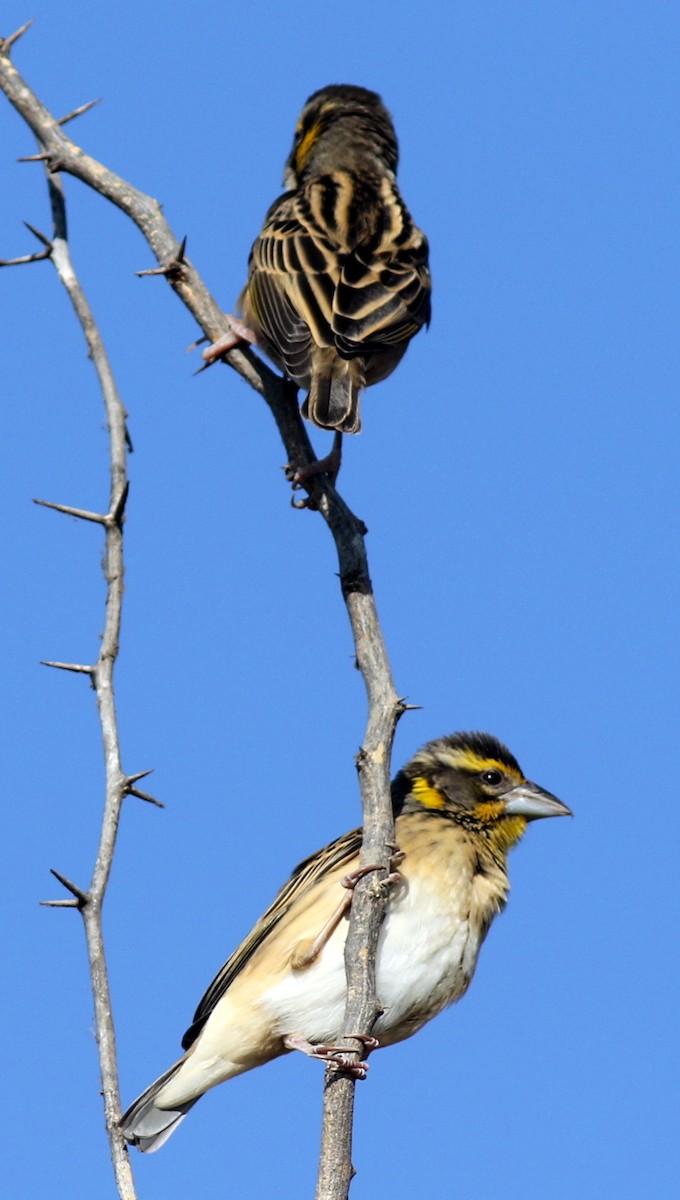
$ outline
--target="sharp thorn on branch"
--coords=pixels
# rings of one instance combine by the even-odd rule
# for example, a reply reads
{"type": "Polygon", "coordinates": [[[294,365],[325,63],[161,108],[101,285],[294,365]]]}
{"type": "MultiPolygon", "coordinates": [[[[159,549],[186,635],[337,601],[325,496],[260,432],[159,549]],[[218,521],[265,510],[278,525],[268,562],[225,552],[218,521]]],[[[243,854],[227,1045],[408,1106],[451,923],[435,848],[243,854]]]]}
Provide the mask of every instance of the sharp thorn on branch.
{"type": "Polygon", "coordinates": [[[60,900],[43,900],[38,902],[40,906],[43,906],[59,908],[80,908],[79,900],[73,899],[62,899],[60,900]]]}
{"type": "Polygon", "coordinates": [[[150,775],[155,770],[152,768],[141,772],[128,776],[125,782],[126,789],[133,785],[142,779],[150,775]]]}
{"type": "Polygon", "coordinates": [[[101,97],[86,103],[71,111],[63,117],[56,122],[61,126],[82,115],[101,102],[101,97]]]}
{"type": "Polygon", "coordinates": [[[33,502],[38,505],[81,519],[100,524],[106,525],[110,519],[107,514],[101,514],[69,506],[34,498],[33,502]]]}
{"type": "Polygon", "coordinates": [[[51,240],[39,230],[30,223],[26,221],[22,222],[28,230],[46,247],[51,251],[53,245],[51,240]]]}
{"type": "Polygon", "coordinates": [[[199,374],[205,371],[214,365],[220,360],[215,360],[215,362],[207,362],[205,363],[195,371],[192,373],[192,377],[195,377],[199,374]]]}
{"type": "Polygon", "coordinates": [[[6,39],[0,39],[0,52],[8,55],[11,48],[32,25],[34,21],[33,17],[6,39]]]}
{"type": "Polygon", "coordinates": [[[129,492],[130,482],[126,481],[124,486],[114,504],[109,515],[110,522],[119,525],[121,524],[129,492]]]}
{"type": "Polygon", "coordinates": [[[198,348],[200,345],[205,343],[210,340],[204,335],[195,341],[185,349],[185,353],[191,352],[198,348]]]}
{"type": "Polygon", "coordinates": [[[11,260],[6,260],[0,259],[0,268],[28,264],[50,258],[53,250],[50,248],[27,255],[21,256],[11,260]]]}
{"type": "Polygon", "coordinates": [[[127,794],[134,796],[159,808],[165,808],[165,804],[151,795],[140,790],[134,787],[128,787],[126,790],[127,794]]]}
{"type": "Polygon", "coordinates": [[[41,660],[39,665],[44,665],[52,668],[64,670],[76,673],[81,673],[93,676],[95,671],[94,667],[89,665],[69,663],[57,661],[41,660]]]}
{"type": "Polygon", "coordinates": [[[177,250],[165,265],[154,268],[142,270],[135,273],[137,277],[152,276],[164,276],[168,278],[172,278],[181,275],[185,264],[185,252],[187,237],[185,236],[177,250]]]}
{"type": "Polygon", "coordinates": [[[141,270],[134,273],[137,277],[152,276],[163,275],[167,274],[167,268],[161,267],[157,267],[157,268],[141,270]]]}
{"type": "Polygon", "coordinates": [[[22,163],[28,163],[46,161],[50,160],[52,156],[49,152],[43,152],[39,154],[19,157],[16,161],[22,163]]]}
{"type": "Polygon", "coordinates": [[[83,907],[88,903],[90,898],[88,894],[80,888],[67,877],[56,870],[51,868],[50,873],[75,897],[79,907],[83,907]]]}

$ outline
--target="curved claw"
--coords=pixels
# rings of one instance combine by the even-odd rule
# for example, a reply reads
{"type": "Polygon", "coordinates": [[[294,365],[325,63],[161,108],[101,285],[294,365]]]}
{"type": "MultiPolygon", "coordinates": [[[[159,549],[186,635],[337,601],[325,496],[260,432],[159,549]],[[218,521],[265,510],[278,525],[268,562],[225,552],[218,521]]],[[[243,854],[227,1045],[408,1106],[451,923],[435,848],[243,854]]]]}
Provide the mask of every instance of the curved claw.
{"type": "MultiPolygon", "coordinates": [[[[358,1079],[364,1079],[369,1069],[369,1063],[362,1061],[357,1062],[351,1057],[352,1053],[347,1047],[336,1046],[327,1044],[313,1044],[301,1035],[289,1035],[283,1039],[286,1049],[293,1050],[298,1050],[313,1058],[335,1066],[339,1069],[353,1075],[358,1079]]],[[[370,1035],[346,1035],[352,1037],[366,1045],[367,1049],[375,1049],[379,1044],[377,1040],[370,1035]]]]}

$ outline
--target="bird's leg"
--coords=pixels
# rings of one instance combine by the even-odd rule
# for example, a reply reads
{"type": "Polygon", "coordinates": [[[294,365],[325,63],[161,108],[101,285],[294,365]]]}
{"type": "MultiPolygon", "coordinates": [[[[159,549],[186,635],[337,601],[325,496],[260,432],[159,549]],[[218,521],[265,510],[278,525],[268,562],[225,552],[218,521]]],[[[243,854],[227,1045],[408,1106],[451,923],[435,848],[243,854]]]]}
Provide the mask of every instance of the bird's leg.
{"type": "Polygon", "coordinates": [[[289,476],[294,490],[298,490],[311,478],[319,474],[328,474],[329,482],[334,485],[340,470],[342,453],[342,433],[335,430],[332,449],[329,454],[306,467],[296,468],[289,476]]]}
{"type": "MultiPolygon", "coordinates": [[[[348,894],[343,896],[336,908],[311,943],[303,944],[305,948],[294,952],[291,962],[293,970],[299,970],[307,968],[315,961],[338,927],[344,917],[348,916],[351,906],[352,896],[348,894]]],[[[373,871],[383,869],[381,864],[374,864],[361,867],[343,877],[341,881],[342,886],[351,893],[359,880],[367,874],[373,871]]],[[[385,882],[392,884],[399,881],[401,877],[398,872],[390,871],[385,882]]],[[[390,867],[395,859],[396,855],[390,859],[390,867]]]]}
{"type": "Polygon", "coordinates": [[[311,965],[317,958],[339,925],[343,917],[348,914],[351,904],[351,895],[344,895],[334,911],[313,940],[302,952],[296,951],[293,956],[291,965],[294,970],[302,970],[311,965]]]}
{"type": "Polygon", "coordinates": [[[202,357],[207,367],[211,365],[240,343],[244,341],[253,345],[256,341],[256,334],[237,317],[229,315],[229,323],[231,327],[231,332],[219,339],[202,352],[202,357]]]}
{"type": "MultiPolygon", "coordinates": [[[[364,1061],[356,1062],[349,1057],[351,1051],[346,1047],[324,1044],[313,1044],[301,1035],[292,1034],[283,1038],[286,1049],[300,1051],[309,1057],[336,1065],[340,1069],[353,1075],[358,1079],[365,1079],[370,1064],[364,1061]]],[[[370,1050],[377,1048],[379,1044],[378,1040],[370,1035],[356,1034],[346,1035],[361,1042],[370,1050]]]]}

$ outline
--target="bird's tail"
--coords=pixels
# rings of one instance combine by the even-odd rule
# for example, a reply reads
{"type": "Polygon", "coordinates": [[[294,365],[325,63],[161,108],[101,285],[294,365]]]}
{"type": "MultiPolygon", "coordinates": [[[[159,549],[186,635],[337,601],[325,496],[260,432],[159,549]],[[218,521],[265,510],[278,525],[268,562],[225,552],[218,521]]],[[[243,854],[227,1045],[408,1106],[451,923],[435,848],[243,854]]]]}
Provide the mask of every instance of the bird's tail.
{"type": "Polygon", "coordinates": [[[180,1103],[169,1109],[163,1109],[156,1106],[155,1101],[160,1091],[174,1076],[186,1059],[181,1059],[149,1086],[132,1104],[121,1118],[120,1128],[127,1141],[143,1152],[154,1152],[164,1144],[200,1097],[180,1103]]]}
{"type": "Polygon", "coordinates": [[[318,358],[314,365],[309,394],[302,407],[302,415],[321,428],[332,429],[345,433],[359,433],[361,428],[359,397],[364,384],[363,365],[359,359],[343,360],[334,351],[318,352],[318,358]]]}

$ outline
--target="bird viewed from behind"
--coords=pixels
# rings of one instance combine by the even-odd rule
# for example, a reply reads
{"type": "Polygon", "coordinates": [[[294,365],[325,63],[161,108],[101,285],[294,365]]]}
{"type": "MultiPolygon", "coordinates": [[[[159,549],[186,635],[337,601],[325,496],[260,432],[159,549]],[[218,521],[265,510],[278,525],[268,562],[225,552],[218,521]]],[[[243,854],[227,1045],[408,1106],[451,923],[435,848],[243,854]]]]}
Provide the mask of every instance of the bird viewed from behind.
{"type": "MultiPolygon", "coordinates": [[[[381,1012],[372,1031],[381,1047],[404,1040],[465,993],[473,975],[482,942],[495,915],[503,909],[508,895],[507,856],[531,820],[569,814],[570,810],[553,795],[526,779],[511,752],[492,735],[458,733],[427,743],[396,776],[391,787],[397,843],[403,855],[390,890],[377,950],[376,976],[381,1012]]],[[[349,903],[343,901],[342,879],[358,869],[362,830],[356,828],[300,863],[261,919],[211,982],[183,1039],[184,1056],[147,1088],[120,1119],[125,1139],[145,1152],[159,1148],[198,1099],[213,1086],[295,1049],[346,1066],[337,1043],[342,1027],[346,997],[344,954],[349,903]]]]}
{"type": "MultiPolygon", "coordinates": [[[[315,92],[303,107],[284,174],[285,193],[272,204],[250,254],[248,280],[240,300],[244,320],[234,327],[257,342],[286,375],[309,392],[301,412],[318,427],[354,434],[360,430],[359,396],[362,389],[387,377],[401,360],[410,339],[430,320],[430,282],[427,239],[414,223],[396,185],[398,145],[391,118],[377,93],[351,85],[332,85],[315,92]]],[[[225,350],[221,341],[203,355],[210,361],[225,350]]]]}

